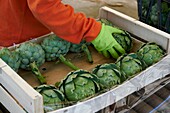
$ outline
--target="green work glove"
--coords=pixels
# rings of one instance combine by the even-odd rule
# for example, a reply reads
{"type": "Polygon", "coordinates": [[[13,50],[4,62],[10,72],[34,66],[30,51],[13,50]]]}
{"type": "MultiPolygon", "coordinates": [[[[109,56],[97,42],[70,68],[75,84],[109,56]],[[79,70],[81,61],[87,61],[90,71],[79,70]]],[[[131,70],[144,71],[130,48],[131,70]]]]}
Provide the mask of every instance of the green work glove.
{"type": "Polygon", "coordinates": [[[103,24],[102,23],[102,27],[100,32],[96,39],[93,40],[92,43],[98,52],[103,54],[106,57],[110,57],[110,54],[113,58],[117,59],[119,56],[118,52],[119,53],[124,54],[125,52],[125,51],[121,46],[114,38],[112,35],[112,33],[121,33],[119,34],[123,33],[123,31],[113,27],[103,24]]]}

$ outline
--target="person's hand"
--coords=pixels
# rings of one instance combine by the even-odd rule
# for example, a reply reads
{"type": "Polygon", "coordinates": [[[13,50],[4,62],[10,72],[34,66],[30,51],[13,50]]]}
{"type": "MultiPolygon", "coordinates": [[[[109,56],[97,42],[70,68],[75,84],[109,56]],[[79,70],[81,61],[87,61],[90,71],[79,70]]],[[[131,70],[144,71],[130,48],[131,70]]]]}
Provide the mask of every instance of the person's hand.
{"type": "Polygon", "coordinates": [[[113,58],[117,59],[118,58],[120,54],[124,54],[125,52],[125,51],[121,46],[114,38],[112,35],[112,33],[122,33],[123,31],[113,27],[103,24],[102,23],[102,27],[101,30],[99,34],[96,38],[96,39],[93,40],[92,43],[98,52],[103,54],[106,57],[110,57],[110,54],[113,58]]]}

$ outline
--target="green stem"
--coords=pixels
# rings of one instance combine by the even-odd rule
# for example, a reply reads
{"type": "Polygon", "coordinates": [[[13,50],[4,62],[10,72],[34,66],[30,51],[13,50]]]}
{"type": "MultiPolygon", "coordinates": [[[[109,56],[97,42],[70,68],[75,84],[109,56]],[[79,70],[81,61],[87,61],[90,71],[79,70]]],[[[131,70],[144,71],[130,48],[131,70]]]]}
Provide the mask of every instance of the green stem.
{"type": "Polygon", "coordinates": [[[45,77],[43,76],[42,75],[39,70],[35,62],[34,62],[30,64],[31,69],[33,73],[33,75],[34,73],[36,77],[37,77],[41,84],[46,84],[47,83],[45,77]]]}
{"type": "Polygon", "coordinates": [[[77,67],[67,59],[62,55],[60,55],[59,58],[61,62],[62,62],[69,67],[74,70],[78,70],[80,68],[77,67]]]}
{"type": "Polygon", "coordinates": [[[88,48],[86,44],[83,44],[82,47],[83,52],[84,51],[87,56],[89,63],[93,63],[93,59],[91,53],[88,48]]]}

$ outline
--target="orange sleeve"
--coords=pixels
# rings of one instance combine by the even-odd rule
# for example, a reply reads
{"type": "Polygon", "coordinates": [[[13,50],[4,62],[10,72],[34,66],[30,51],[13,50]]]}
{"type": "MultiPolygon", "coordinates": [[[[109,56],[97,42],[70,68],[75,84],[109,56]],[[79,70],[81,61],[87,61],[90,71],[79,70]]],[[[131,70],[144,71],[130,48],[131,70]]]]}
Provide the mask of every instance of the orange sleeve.
{"type": "Polygon", "coordinates": [[[89,42],[95,39],[99,33],[101,29],[101,24],[94,19],[92,18],[86,18],[86,16],[82,13],[74,13],[74,9],[70,6],[69,5],[65,5],[60,1],[62,0],[26,0],[28,1],[28,5],[34,16],[44,25],[50,30],[55,33],[55,34],[61,38],[74,43],[79,43],[83,38],[87,41],[89,42]]]}

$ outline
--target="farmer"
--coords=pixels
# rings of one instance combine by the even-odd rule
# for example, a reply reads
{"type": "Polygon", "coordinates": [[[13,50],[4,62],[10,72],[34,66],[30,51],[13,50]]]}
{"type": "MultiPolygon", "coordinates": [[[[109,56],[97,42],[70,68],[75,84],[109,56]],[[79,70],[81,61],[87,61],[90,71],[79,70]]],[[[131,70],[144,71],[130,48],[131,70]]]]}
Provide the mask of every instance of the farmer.
{"type": "Polygon", "coordinates": [[[113,28],[109,26],[102,24],[98,22],[94,19],[92,18],[88,18],[82,13],[75,13],[73,8],[71,6],[63,4],[60,0],[0,0],[0,46],[6,47],[11,45],[19,43],[44,35],[48,33],[53,32],[58,36],[63,39],[73,43],[80,43],[81,40],[84,39],[88,42],[92,42],[92,43],[96,49],[102,53],[104,52],[104,53],[108,52],[112,55],[114,50],[113,47],[117,49],[117,44],[113,38],[112,36],[112,32],[113,28]]]}

